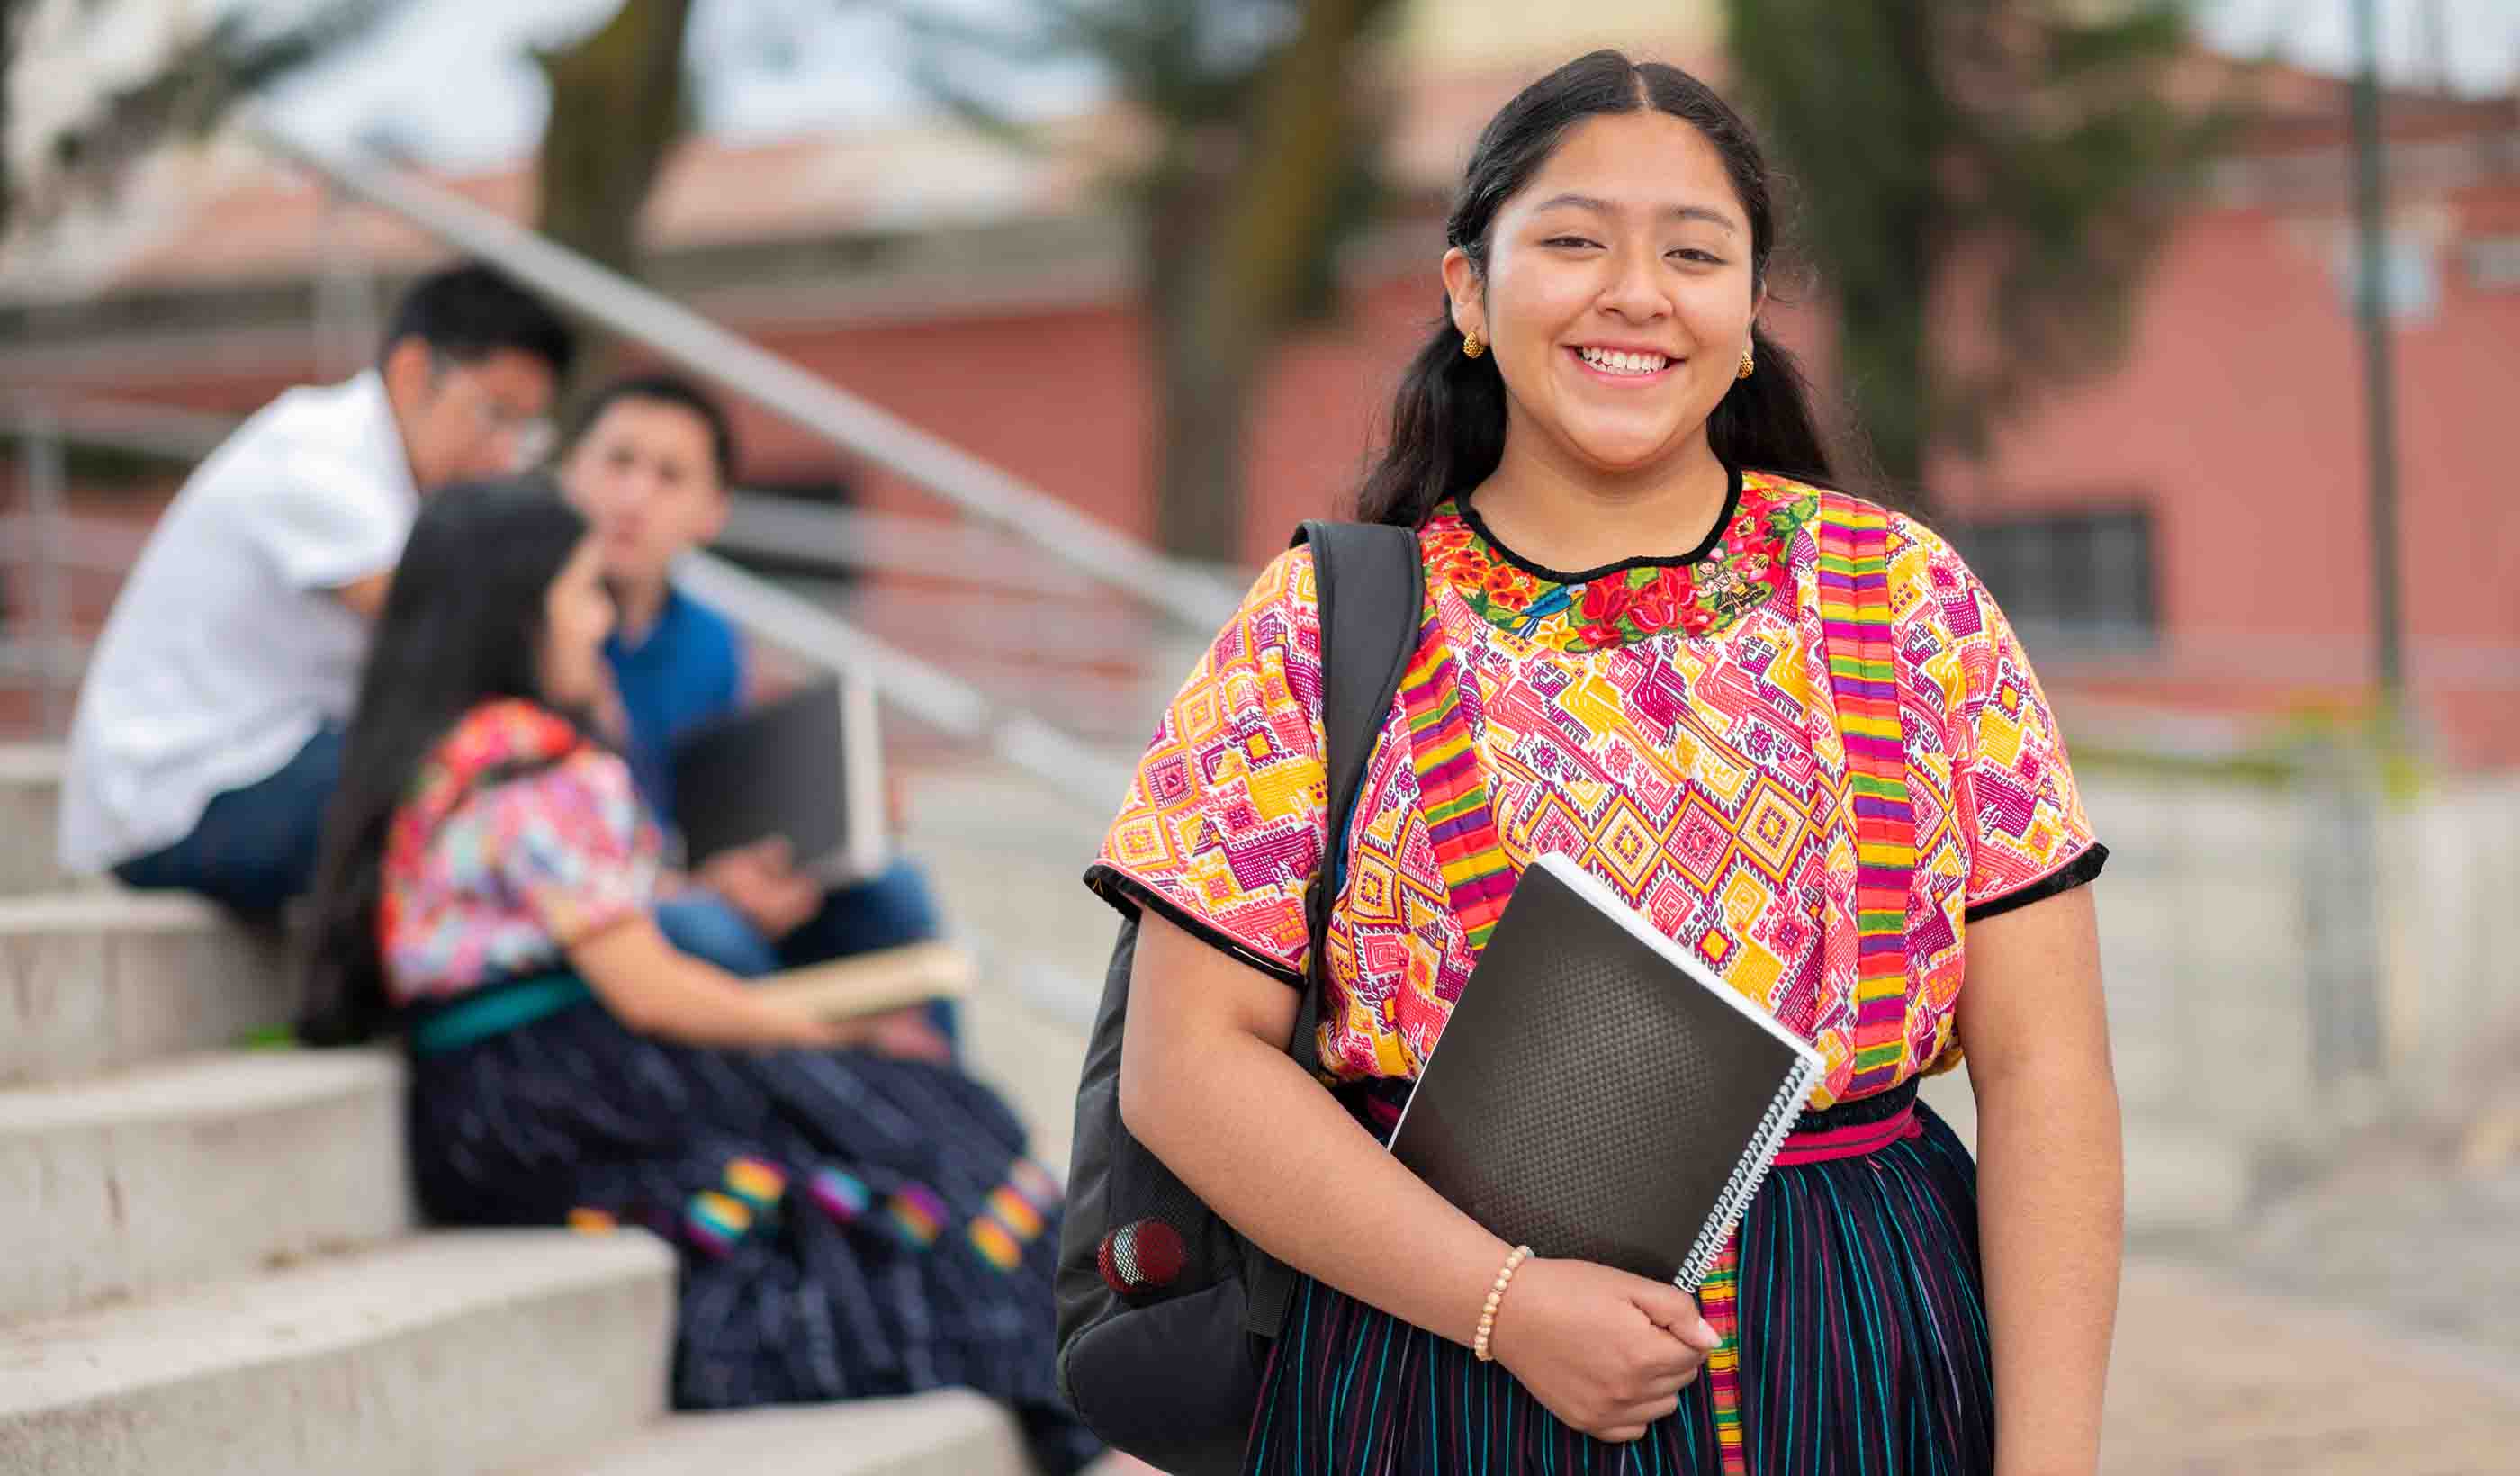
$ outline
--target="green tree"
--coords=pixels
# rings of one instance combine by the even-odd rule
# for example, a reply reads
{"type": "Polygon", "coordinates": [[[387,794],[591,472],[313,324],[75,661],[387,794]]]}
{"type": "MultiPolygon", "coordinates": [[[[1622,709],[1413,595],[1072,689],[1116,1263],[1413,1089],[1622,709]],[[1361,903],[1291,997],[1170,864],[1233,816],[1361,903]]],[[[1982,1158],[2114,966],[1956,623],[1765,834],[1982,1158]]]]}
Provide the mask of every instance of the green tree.
{"type": "Polygon", "coordinates": [[[989,101],[950,82],[957,51],[1012,59],[1088,58],[1157,135],[1148,157],[1116,186],[1135,213],[1159,414],[1154,466],[1160,546],[1184,559],[1239,562],[1250,409],[1287,331],[1333,306],[1337,250],[1372,216],[1381,127],[1363,75],[1377,23],[1395,5],[1385,0],[1033,0],[1036,24],[1021,36],[955,28],[908,16],[929,43],[922,74],[931,91],[985,125],[1019,132],[989,101]]]}
{"type": "MultiPolygon", "coordinates": [[[[272,26],[242,11],[229,13],[178,47],[147,75],[102,94],[91,108],[39,145],[42,166],[34,177],[16,180],[7,169],[9,154],[0,154],[0,232],[22,211],[40,221],[78,191],[111,189],[123,167],[172,139],[203,136],[235,109],[288,79],[349,49],[409,0],[333,0],[292,21],[272,26]]],[[[0,136],[14,126],[5,88],[41,0],[0,0],[0,136]]],[[[92,23],[110,0],[77,0],[76,23],[92,23]]]]}
{"type": "Polygon", "coordinates": [[[2135,294],[2176,212],[2185,181],[2228,132],[2231,112],[2172,102],[2171,72],[2197,56],[2184,7],[2173,0],[2097,5],[2062,0],[1728,0],[1731,49],[1741,89],[1796,187],[1797,225],[1836,312],[1842,375],[1889,476],[1915,489],[1933,450],[1979,451],[1989,430],[2040,387],[2109,369],[2122,354],[2135,294]],[[1934,317],[1946,308],[1969,333],[1939,332],[1934,317]]]}
{"type": "MultiPolygon", "coordinates": [[[[540,144],[535,224],[538,231],[603,264],[635,277],[642,267],[639,220],[664,160],[689,124],[684,57],[692,0],[624,0],[608,20],[571,43],[532,53],[551,90],[551,106],[540,144]]],[[[102,96],[88,112],[47,142],[44,152],[54,164],[23,201],[42,213],[80,189],[109,189],[124,165],[173,138],[204,134],[240,106],[292,76],[341,55],[409,0],[331,0],[292,22],[269,26],[243,10],[225,17],[183,45],[146,77],[102,96]]],[[[0,80],[22,41],[37,0],[0,0],[0,80]]],[[[600,372],[611,347],[599,339],[598,350],[582,357],[590,372],[600,372]]],[[[5,229],[14,192],[0,179],[0,229],[5,229]]],[[[86,13],[107,11],[111,0],[78,0],[86,13]]],[[[6,96],[0,93],[0,126],[7,126],[6,96]]]]}
{"type": "MultiPolygon", "coordinates": [[[[1166,549],[1193,559],[1239,560],[1250,407],[1285,333],[1334,304],[1336,252],[1371,216],[1381,129],[1362,74],[1376,25],[1396,0],[1034,0],[1028,23],[1014,28],[960,25],[907,0],[839,0],[839,5],[889,11],[922,41],[919,76],[931,94],[973,121],[1019,139],[1024,132],[987,98],[963,89],[957,61],[1089,60],[1155,130],[1149,157],[1118,185],[1136,213],[1160,412],[1155,451],[1160,538],[1166,549]]],[[[666,157],[689,125],[686,65],[691,0],[624,0],[606,22],[571,44],[535,54],[553,93],[539,158],[536,227],[557,241],[630,276],[643,266],[638,223],[666,157]]],[[[295,27],[267,33],[225,21],[161,73],[111,99],[94,126],[61,147],[66,157],[126,158],[180,128],[205,129],[239,100],[338,50],[406,0],[340,0],[295,27]]],[[[1,0],[0,45],[14,37],[24,0],[1,0]]]]}

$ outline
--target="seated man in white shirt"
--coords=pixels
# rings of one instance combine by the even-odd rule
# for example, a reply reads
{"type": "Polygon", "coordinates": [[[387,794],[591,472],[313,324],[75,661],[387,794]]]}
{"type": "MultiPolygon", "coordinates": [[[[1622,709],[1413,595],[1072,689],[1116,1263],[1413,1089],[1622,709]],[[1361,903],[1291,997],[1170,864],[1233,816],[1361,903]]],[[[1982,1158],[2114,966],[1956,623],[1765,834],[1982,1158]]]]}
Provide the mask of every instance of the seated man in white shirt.
{"type": "Polygon", "coordinates": [[[372,623],[426,490],[519,469],[541,453],[555,389],[574,351],[569,330],[546,305],[487,267],[466,264],[420,279],[395,308],[378,367],[336,386],[292,388],[254,416],[193,473],[158,524],[119,595],[91,659],[71,729],[58,840],[63,864],[79,872],[111,872],[133,887],[192,889],[250,915],[268,915],[308,886],[372,623]]]}

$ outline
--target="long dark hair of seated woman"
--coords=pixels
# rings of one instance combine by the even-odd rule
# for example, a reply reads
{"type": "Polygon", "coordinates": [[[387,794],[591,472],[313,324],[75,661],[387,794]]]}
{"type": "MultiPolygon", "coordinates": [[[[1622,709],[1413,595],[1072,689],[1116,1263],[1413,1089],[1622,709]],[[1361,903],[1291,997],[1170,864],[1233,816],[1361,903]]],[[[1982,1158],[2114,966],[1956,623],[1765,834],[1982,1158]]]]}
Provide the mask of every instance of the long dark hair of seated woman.
{"type": "Polygon", "coordinates": [[[378,624],[344,748],[340,779],[328,814],[314,891],[315,904],[298,1035],[314,1045],[366,1041],[384,1024],[388,1010],[376,926],[383,853],[393,815],[409,795],[424,762],[470,709],[495,697],[541,699],[539,669],[549,589],[588,531],[551,482],[538,476],[454,486],[428,497],[405,549],[378,624]]]}

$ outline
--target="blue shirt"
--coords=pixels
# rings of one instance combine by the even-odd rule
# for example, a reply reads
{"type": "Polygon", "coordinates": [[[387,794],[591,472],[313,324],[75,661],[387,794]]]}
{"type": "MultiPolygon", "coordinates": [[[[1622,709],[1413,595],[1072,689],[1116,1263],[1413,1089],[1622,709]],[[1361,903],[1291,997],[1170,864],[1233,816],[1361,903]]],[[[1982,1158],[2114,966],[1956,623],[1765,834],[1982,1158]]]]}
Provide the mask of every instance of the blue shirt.
{"type": "Polygon", "coordinates": [[[671,590],[657,619],[636,648],[628,645],[617,630],[605,646],[629,726],[628,755],[636,784],[661,823],[670,827],[674,817],[670,759],[674,744],[691,731],[739,708],[742,682],[741,649],[735,628],[722,615],[671,590]]]}

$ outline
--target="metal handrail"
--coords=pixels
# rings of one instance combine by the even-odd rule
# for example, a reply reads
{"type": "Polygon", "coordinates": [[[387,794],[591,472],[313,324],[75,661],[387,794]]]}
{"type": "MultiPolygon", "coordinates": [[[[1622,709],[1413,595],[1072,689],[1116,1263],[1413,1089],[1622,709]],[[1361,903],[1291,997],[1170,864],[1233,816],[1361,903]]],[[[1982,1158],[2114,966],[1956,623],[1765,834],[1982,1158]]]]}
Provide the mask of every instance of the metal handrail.
{"type": "Polygon", "coordinates": [[[1240,592],[1202,571],[1183,566],[998,468],[803,370],[683,306],[472,202],[359,155],[316,144],[264,121],[250,123],[248,131],[277,155],[294,160],[336,186],[503,270],[599,323],[766,407],[841,450],[883,467],[971,513],[1020,534],[1054,558],[1205,633],[1232,614],[1240,592]]]}
{"type": "MultiPolygon", "coordinates": [[[[989,699],[977,688],[874,636],[853,623],[708,554],[694,554],[673,571],[676,585],[722,611],[747,632],[818,664],[864,673],[878,693],[902,710],[957,738],[987,744],[999,756],[1090,808],[1111,804],[1127,784],[1127,769],[1021,708],[989,699]]],[[[18,430],[27,453],[28,510],[22,517],[0,516],[0,559],[23,564],[35,571],[37,638],[0,640],[0,680],[36,676],[47,729],[60,730],[64,676],[75,670],[86,649],[68,630],[68,591],[61,578],[72,567],[123,567],[139,539],[74,519],[62,507],[61,445],[75,441],[187,460],[205,457],[238,424],[224,416],[92,399],[58,403],[28,397],[18,406],[18,430]]]]}
{"type": "MultiPolygon", "coordinates": [[[[1090,594],[1097,581],[1062,564],[1024,560],[1032,546],[1004,532],[956,520],[832,505],[816,505],[738,488],[732,494],[732,517],[717,546],[739,554],[790,555],[801,552],[836,565],[876,569],[951,569],[972,573],[974,581],[1014,591],[1064,596],[1090,594]]],[[[15,411],[22,427],[34,416],[67,442],[98,446],[179,462],[199,462],[217,448],[242,423],[225,414],[82,394],[74,399],[21,394],[15,411]]],[[[74,543],[70,561],[105,566],[102,553],[92,558],[74,543]]],[[[93,532],[72,519],[73,541],[93,532]]]]}
{"type": "Polygon", "coordinates": [[[217,413],[82,394],[68,399],[38,395],[23,396],[20,420],[36,415],[66,441],[104,447],[179,462],[196,462],[213,451],[242,424],[237,418],[217,413]]]}
{"type": "Polygon", "coordinates": [[[1092,806],[1117,803],[1130,780],[1130,770],[1020,710],[994,703],[976,688],[882,641],[852,623],[706,553],[687,555],[674,571],[674,584],[762,640],[845,670],[860,673],[903,710],[957,737],[987,742],[1002,758],[1051,781],[1092,806]]]}

